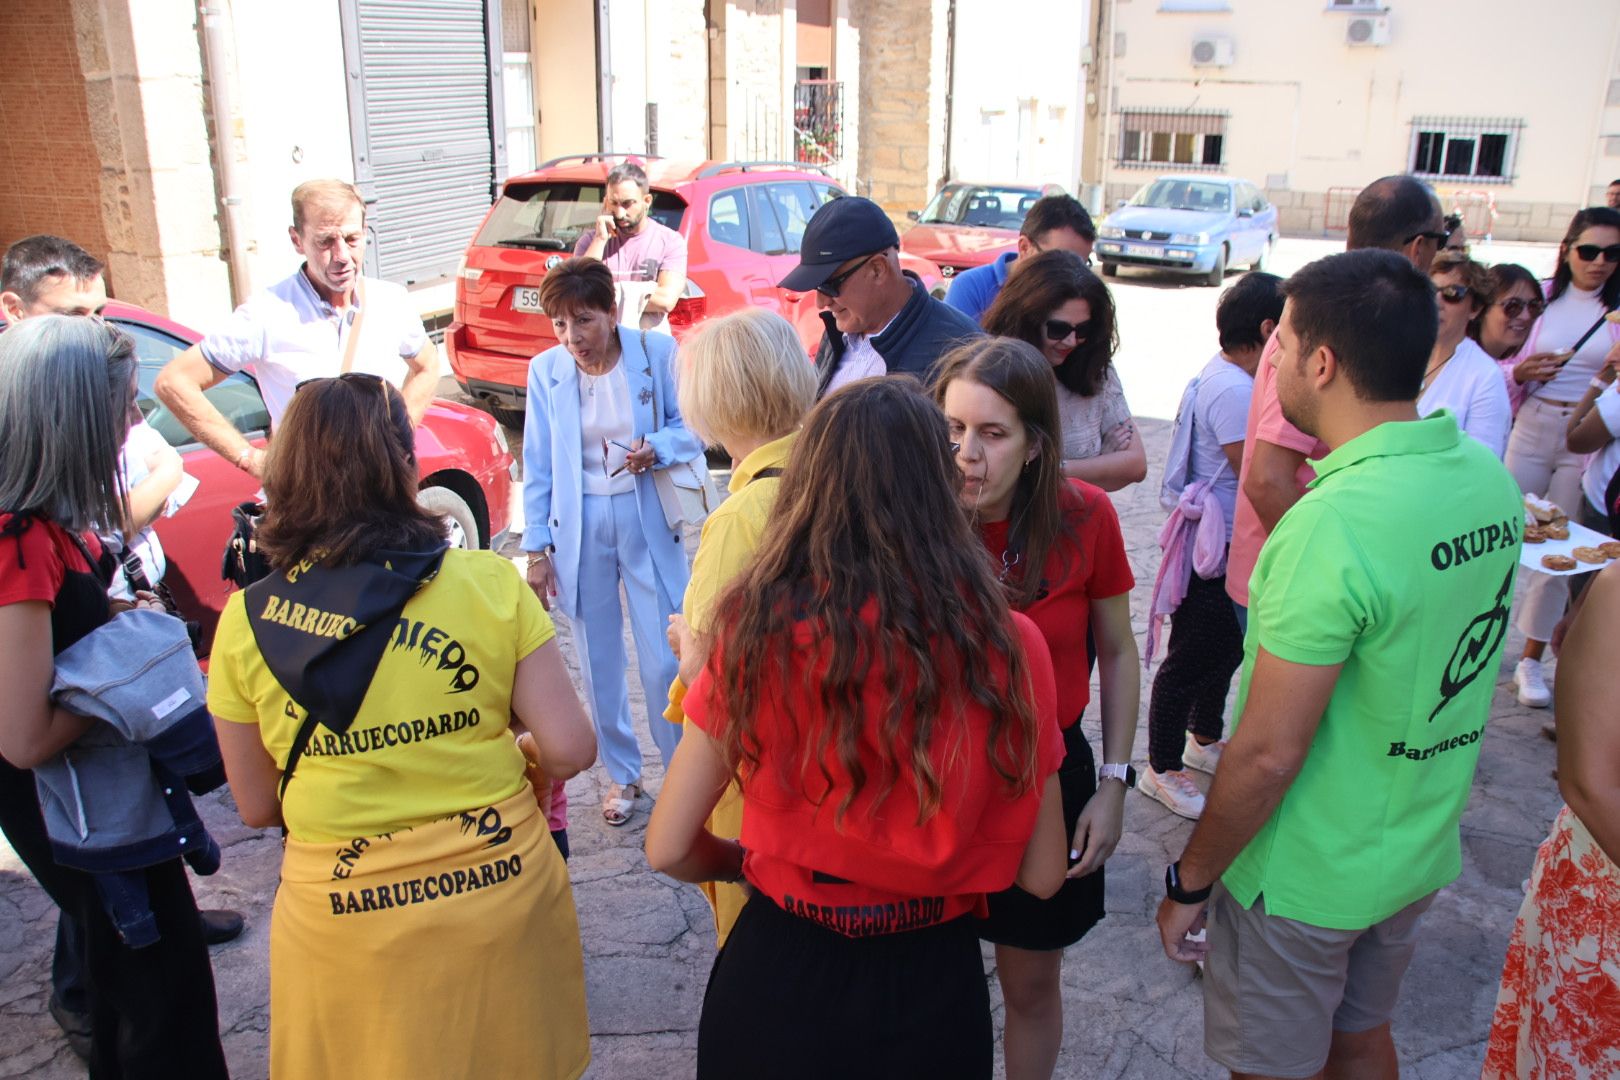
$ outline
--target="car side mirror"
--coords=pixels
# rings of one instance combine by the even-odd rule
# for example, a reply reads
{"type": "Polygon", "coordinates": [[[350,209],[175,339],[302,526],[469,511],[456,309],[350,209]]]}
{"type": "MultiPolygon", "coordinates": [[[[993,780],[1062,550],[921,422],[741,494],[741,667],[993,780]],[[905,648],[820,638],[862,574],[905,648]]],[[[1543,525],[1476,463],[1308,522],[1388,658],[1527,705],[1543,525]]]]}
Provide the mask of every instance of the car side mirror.
{"type": "Polygon", "coordinates": [[[920,212],[916,210],[909,210],[905,213],[908,219],[914,222],[920,221],[920,212]]]}
{"type": "Polygon", "coordinates": [[[1115,209],[1124,209],[1128,204],[1128,200],[1122,199],[1116,201],[1115,205],[1115,209]]]}
{"type": "Polygon", "coordinates": [[[1245,207],[1239,209],[1237,212],[1237,216],[1241,218],[1253,218],[1253,208],[1245,207]]]}

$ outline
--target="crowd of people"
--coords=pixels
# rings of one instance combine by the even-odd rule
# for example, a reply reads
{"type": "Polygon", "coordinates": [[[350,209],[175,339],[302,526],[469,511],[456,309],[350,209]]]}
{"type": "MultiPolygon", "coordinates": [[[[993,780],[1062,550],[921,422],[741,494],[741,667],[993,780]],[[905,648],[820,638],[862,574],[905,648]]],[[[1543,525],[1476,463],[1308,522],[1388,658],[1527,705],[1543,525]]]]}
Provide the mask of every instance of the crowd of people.
{"type": "MultiPolygon", "coordinates": [[[[599,812],[615,828],[645,812],[648,865],[704,890],[717,930],[696,1045],[699,1077],[990,1076],[997,1051],[980,943],[992,944],[1005,1014],[1000,1060],[1012,1080],[1053,1076],[1064,1034],[1063,954],[1105,916],[1106,865],[1123,837],[1144,666],[1163,656],[1150,688],[1142,792],[1196,825],[1166,875],[1157,923],[1166,956],[1203,967],[1205,1053],[1237,1077],[1395,1077],[1394,1006],[1429,905],[1462,870],[1460,831],[1505,650],[1524,544],[1565,519],[1606,534],[1620,509],[1620,209],[1588,207],[1571,220],[1551,279],[1475,260],[1431,189],[1408,175],[1374,180],[1354,201],[1345,248],[1288,277],[1247,273],[1219,298],[1212,355],[1183,393],[1159,493],[1166,515],[1144,642],[1132,632],[1133,573],[1111,493],[1147,479],[1147,453],[1114,365],[1120,335],[1112,292],[1088,264],[1096,229],[1077,199],[1049,194],[1029,210],[1015,251],[959,279],[943,302],[900,266],[896,228],[875,202],[846,196],[817,210],[784,287],[817,295],[825,334],[811,358],[790,323],[762,308],[709,319],[676,345],[665,318],[684,286],[684,241],[650,218],[647,176],[631,163],[608,174],[604,212],[540,286],[558,344],[530,361],[523,440],[524,572],[499,554],[450,548],[443,520],[418,502],[415,430],[437,385],[438,355],[401,289],[364,277],[365,203],[347,183],[312,180],[292,193],[293,275],[256,294],[158,376],[154,393],[195,438],[264,485],[252,542],[268,571],[229,598],[203,678],[160,586],[165,558],[151,526],[197,486],[142,420],[132,342],[96,315],[108,299],[100,263],[59,237],[19,241],[0,273],[0,612],[0,675],[21,692],[0,730],[0,827],[61,912],[50,1009],[97,1076],[225,1076],[208,944],[241,932],[239,914],[198,911],[187,876],[221,861],[189,798],[227,782],[243,821],[286,838],[270,929],[270,1074],[580,1076],[590,1058],[582,943],[569,880],[566,781],[600,762],[609,781],[599,812]],[[220,416],[204,392],[237,370],[259,380],[274,433],[261,449],[220,416]],[[663,785],[651,802],[627,682],[625,605],[663,785]],[[584,687],[574,692],[552,613],[568,620],[584,687]],[[727,498],[716,500],[704,450],[732,458],[727,498]],[[1080,722],[1094,700],[1100,747],[1080,722]]],[[[1486,1053],[1489,1078],[1615,1075],[1620,801],[1608,643],[1620,622],[1620,564],[1574,579],[1527,570],[1512,688],[1523,705],[1554,710],[1562,810],[1537,858],[1507,953],[1486,1053]]]]}

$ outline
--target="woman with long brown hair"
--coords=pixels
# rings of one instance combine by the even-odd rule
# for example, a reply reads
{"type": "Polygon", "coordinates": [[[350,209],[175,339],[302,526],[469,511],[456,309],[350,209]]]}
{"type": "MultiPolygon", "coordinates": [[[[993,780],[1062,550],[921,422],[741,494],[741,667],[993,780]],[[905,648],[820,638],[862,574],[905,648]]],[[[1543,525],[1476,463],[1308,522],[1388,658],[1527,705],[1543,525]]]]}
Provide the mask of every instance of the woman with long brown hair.
{"type": "Polygon", "coordinates": [[[699,1030],[698,1076],[990,1076],[993,1056],[989,1006],[972,915],[987,895],[1017,881],[1034,895],[1050,895],[1063,881],[1063,845],[1055,773],[1060,752],[1049,657],[1038,630],[1011,609],[955,498],[960,484],[940,411],[908,380],[872,379],[843,388],[812,410],[780,483],[774,514],[756,558],[716,608],[714,651],[684,702],[689,725],[647,830],[647,852],[652,868],[686,881],[745,880],[754,889],[712,971],[699,1030]],[[745,804],[740,842],[715,838],[703,824],[733,777],[745,804]]]}
{"type": "Polygon", "coordinates": [[[1061,964],[1064,948],[1078,941],[1104,914],[1104,865],[1121,836],[1125,790],[1135,776],[1129,763],[1139,704],[1138,656],[1130,620],[1129,593],[1134,584],[1115,510],[1099,487],[1062,477],[1058,467],[1057,406],[1049,365],[1029,344],[1003,336],[965,344],[943,357],[935,385],[964,482],[960,503],[990,555],[1010,604],[1038,627],[1052,655],[1065,751],[1059,781],[1070,864],[1063,887],[1052,897],[1033,896],[1017,885],[989,897],[989,913],[979,935],[995,944],[997,970],[1006,1007],[1004,1057],[1009,1080],[1051,1077],[1062,1040],[1061,964]],[[1094,634],[1098,661],[1104,763],[1099,771],[1079,720],[1089,700],[1088,630],[1094,634]]]}
{"type": "Polygon", "coordinates": [[[285,826],[287,837],[271,926],[271,1076],[337,1076],[361,1062],[370,1074],[577,1077],[589,1060],[581,946],[566,868],[536,803],[511,727],[533,736],[540,769],[554,781],[566,780],[594,761],[595,743],[540,602],[509,561],[491,552],[449,550],[442,520],[418,506],[414,434],[403,396],[380,378],[355,373],[300,385],[281,421],[263,473],[268,505],[257,539],[275,572],[228,600],[214,642],[208,698],[238,810],[251,827],[285,826]]]}
{"type": "Polygon", "coordinates": [[[1018,338],[1044,355],[1056,376],[1061,473],[1113,492],[1146,478],[1146,448],[1132,418],[1112,359],[1119,345],[1114,302],[1108,289],[1079,256],[1064,250],[1051,250],[1019,262],[981,321],[988,334],[1018,338]]]}

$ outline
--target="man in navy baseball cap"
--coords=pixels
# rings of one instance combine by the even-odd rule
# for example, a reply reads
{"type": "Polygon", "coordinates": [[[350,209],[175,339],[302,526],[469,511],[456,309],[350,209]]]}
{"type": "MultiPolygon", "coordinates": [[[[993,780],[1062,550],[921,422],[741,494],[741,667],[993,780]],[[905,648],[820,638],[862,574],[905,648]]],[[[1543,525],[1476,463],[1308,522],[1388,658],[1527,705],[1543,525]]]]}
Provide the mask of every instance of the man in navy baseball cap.
{"type": "Polygon", "coordinates": [[[796,291],[814,290],[826,329],[816,358],[820,397],[858,378],[906,372],[926,381],[935,362],[952,346],[982,332],[970,319],[931,297],[919,279],[901,270],[898,233],[888,215],[872,200],[847,195],[822,205],[808,223],[801,243],[800,264],[780,282],[780,288],[796,291]]]}

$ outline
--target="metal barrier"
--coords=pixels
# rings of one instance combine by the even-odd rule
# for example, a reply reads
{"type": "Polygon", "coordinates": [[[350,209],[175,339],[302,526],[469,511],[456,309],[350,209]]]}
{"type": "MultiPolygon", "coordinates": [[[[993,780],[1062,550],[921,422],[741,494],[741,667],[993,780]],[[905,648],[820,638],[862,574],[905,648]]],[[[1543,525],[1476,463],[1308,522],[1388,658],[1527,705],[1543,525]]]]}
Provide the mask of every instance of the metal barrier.
{"type": "Polygon", "coordinates": [[[1487,190],[1466,189],[1437,191],[1443,206],[1448,206],[1450,213],[1461,215],[1464,228],[1470,238],[1477,238],[1484,243],[1491,243],[1495,224],[1499,216],[1494,192],[1487,190]]]}

